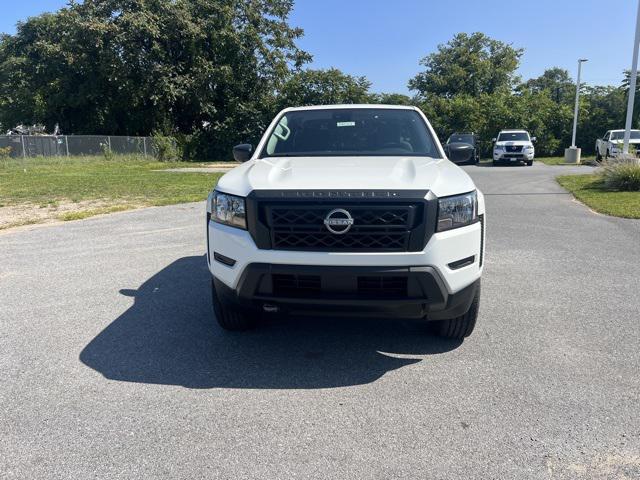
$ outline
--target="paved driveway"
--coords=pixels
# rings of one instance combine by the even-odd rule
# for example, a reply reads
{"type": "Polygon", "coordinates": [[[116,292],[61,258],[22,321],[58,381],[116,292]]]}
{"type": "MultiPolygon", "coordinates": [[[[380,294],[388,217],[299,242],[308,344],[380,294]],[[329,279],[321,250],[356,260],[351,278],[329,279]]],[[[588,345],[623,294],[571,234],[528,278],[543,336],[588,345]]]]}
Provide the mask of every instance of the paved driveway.
{"type": "Polygon", "coordinates": [[[283,321],[246,334],[226,334],[213,324],[204,257],[203,204],[155,208],[0,235],[0,478],[223,478],[227,479],[432,478],[638,478],[640,471],[640,222],[595,215],[554,184],[553,175],[570,167],[465,167],[487,195],[489,233],[479,328],[463,344],[430,337],[420,325],[408,322],[326,319],[283,321]]]}

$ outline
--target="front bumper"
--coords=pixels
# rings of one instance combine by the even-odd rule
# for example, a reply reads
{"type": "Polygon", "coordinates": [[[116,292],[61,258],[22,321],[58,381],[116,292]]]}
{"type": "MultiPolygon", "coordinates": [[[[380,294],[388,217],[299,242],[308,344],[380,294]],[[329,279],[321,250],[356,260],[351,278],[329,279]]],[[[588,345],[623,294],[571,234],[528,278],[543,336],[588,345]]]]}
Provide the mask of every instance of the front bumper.
{"type": "Polygon", "coordinates": [[[535,152],[510,152],[500,151],[498,152],[494,152],[493,157],[494,161],[509,162],[530,161],[534,160],[535,152]]]}
{"type": "Polygon", "coordinates": [[[413,252],[329,252],[263,249],[259,249],[248,231],[209,221],[207,225],[208,253],[209,268],[213,276],[230,288],[236,289],[245,270],[250,264],[297,265],[310,265],[332,267],[366,267],[371,266],[401,268],[406,267],[425,266],[432,267],[442,281],[444,288],[448,294],[456,293],[480,278],[482,270],[482,260],[484,251],[484,211],[481,211],[482,222],[477,222],[468,226],[433,234],[426,245],[422,250],[413,252]],[[214,252],[236,261],[232,266],[214,260],[214,252]],[[474,257],[473,263],[454,269],[449,265],[469,257],[474,257]]]}
{"type": "Polygon", "coordinates": [[[479,284],[479,279],[455,294],[449,294],[437,271],[431,267],[355,267],[300,265],[283,265],[259,263],[251,263],[245,268],[234,290],[214,276],[214,283],[219,299],[245,310],[288,312],[306,314],[328,312],[351,316],[376,316],[406,318],[426,318],[430,320],[453,318],[463,314],[469,309],[479,284]]]}

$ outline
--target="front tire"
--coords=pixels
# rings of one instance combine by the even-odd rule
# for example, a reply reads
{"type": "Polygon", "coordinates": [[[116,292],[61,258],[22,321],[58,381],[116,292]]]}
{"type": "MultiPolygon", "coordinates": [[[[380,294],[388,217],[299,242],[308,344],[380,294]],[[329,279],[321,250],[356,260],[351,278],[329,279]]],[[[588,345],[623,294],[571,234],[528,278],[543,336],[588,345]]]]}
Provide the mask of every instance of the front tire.
{"type": "Polygon", "coordinates": [[[455,339],[463,339],[471,335],[475,327],[479,311],[480,297],[480,284],[479,284],[469,309],[466,313],[456,318],[438,321],[436,332],[440,337],[455,339]]]}
{"type": "Polygon", "coordinates": [[[215,316],[218,323],[223,329],[230,331],[241,331],[251,329],[255,324],[253,319],[236,307],[220,299],[216,291],[213,279],[212,278],[211,283],[212,304],[215,316]]]}
{"type": "Polygon", "coordinates": [[[602,156],[599,152],[599,150],[600,149],[596,148],[596,160],[597,162],[601,162],[602,160],[602,156]]]}
{"type": "Polygon", "coordinates": [[[533,160],[529,161],[527,161],[526,164],[528,166],[532,166],[533,164],[533,160]]]}

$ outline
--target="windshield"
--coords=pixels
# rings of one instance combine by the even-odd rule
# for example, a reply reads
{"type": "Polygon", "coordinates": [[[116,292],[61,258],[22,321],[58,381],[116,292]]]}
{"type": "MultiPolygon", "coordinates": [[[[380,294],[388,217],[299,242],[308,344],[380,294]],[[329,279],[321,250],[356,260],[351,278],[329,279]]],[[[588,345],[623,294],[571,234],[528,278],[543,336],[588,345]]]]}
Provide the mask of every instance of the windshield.
{"type": "MultiPolygon", "coordinates": [[[[623,140],[624,138],[624,131],[619,131],[621,132],[612,132],[611,135],[611,140],[623,140]]],[[[640,130],[631,130],[630,133],[630,139],[632,140],[636,140],[640,139],[640,130]]]]}
{"type": "Polygon", "coordinates": [[[525,132],[501,132],[497,140],[498,142],[511,141],[529,141],[529,134],[525,132]]]}
{"type": "Polygon", "coordinates": [[[474,144],[474,136],[470,134],[454,134],[449,137],[447,143],[463,143],[474,144]]]}
{"type": "Polygon", "coordinates": [[[288,112],[282,116],[270,134],[260,157],[339,156],[424,156],[440,158],[436,145],[423,119],[416,111],[407,109],[352,109],[319,109],[288,112]]]}

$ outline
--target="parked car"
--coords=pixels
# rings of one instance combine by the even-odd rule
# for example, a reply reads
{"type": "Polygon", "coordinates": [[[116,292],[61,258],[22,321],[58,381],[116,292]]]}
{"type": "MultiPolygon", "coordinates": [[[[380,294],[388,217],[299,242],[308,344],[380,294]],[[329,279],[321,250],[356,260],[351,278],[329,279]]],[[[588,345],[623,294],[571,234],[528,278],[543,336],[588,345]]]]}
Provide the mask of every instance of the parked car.
{"type": "MultiPolygon", "coordinates": [[[[616,158],[622,151],[625,130],[608,130],[601,139],[597,139],[595,148],[597,161],[611,157],[616,158]]],[[[637,151],[640,144],[640,130],[630,130],[630,146],[632,145],[637,151]]]]}
{"type": "Polygon", "coordinates": [[[440,335],[460,339],[472,333],[478,313],[485,240],[485,204],[483,196],[466,172],[445,159],[444,151],[425,115],[414,106],[338,105],[285,109],[277,115],[255,149],[246,143],[233,148],[234,159],[244,163],[222,176],[207,200],[207,259],[212,278],[212,301],[217,320],[224,329],[239,330],[253,326],[262,313],[270,315],[326,312],[330,314],[411,318],[431,321],[440,335]]]}
{"type": "Polygon", "coordinates": [[[493,166],[503,162],[514,163],[524,163],[529,166],[533,164],[535,153],[533,143],[537,138],[531,137],[527,131],[523,130],[500,130],[498,137],[493,139],[494,144],[493,151],[493,166]]]}
{"type": "Polygon", "coordinates": [[[464,163],[469,164],[475,164],[479,163],[479,150],[477,146],[477,136],[473,133],[453,133],[448,139],[444,147],[445,152],[449,160],[458,164],[464,163]]]}

